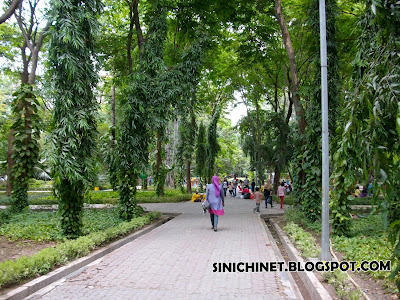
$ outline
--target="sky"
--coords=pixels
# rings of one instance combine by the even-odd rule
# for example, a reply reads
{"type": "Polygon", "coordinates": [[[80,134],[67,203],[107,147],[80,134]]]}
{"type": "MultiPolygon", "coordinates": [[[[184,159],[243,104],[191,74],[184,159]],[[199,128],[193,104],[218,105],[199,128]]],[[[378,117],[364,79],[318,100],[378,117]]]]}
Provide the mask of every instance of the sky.
{"type": "Polygon", "coordinates": [[[234,126],[237,124],[241,117],[245,116],[247,113],[246,107],[241,98],[239,93],[235,93],[234,95],[236,99],[235,103],[230,103],[226,111],[225,116],[232,121],[232,126],[234,126]]]}

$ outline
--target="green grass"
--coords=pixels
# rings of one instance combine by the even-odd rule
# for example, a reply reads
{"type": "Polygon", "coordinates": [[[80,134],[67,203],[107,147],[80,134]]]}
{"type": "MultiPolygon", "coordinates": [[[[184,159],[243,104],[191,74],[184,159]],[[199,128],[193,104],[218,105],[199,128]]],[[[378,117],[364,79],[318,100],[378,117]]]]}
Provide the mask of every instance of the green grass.
{"type": "MultiPolygon", "coordinates": [[[[8,222],[4,224],[0,227],[0,235],[4,236],[11,240],[21,240],[19,239],[38,241],[58,241],[62,240],[59,222],[58,212],[49,212],[29,211],[30,210],[9,216],[8,222]]],[[[101,231],[111,227],[113,227],[123,222],[119,217],[115,209],[106,209],[102,210],[83,210],[83,226],[82,230],[84,234],[101,231]]]]}
{"type": "MultiPolygon", "coordinates": [[[[332,244],[335,251],[341,251],[344,255],[344,260],[351,261],[356,261],[360,262],[366,260],[370,261],[375,260],[390,260],[393,252],[393,248],[388,240],[383,218],[381,214],[373,215],[365,214],[361,217],[351,220],[351,228],[347,237],[332,236],[332,244]]],[[[317,234],[320,234],[321,228],[321,223],[317,222],[313,223],[308,221],[297,208],[293,207],[286,211],[284,217],[287,222],[293,222],[303,226],[308,229],[313,231],[317,234]]],[[[383,284],[394,294],[396,291],[393,282],[388,279],[390,272],[377,271],[368,273],[376,280],[383,280],[383,284]]]]}
{"type": "MultiPolygon", "coordinates": [[[[345,254],[345,259],[348,260],[361,261],[366,260],[370,261],[375,260],[390,260],[391,256],[393,252],[393,248],[388,240],[384,225],[383,219],[381,215],[371,215],[366,217],[352,220],[351,230],[349,236],[351,237],[342,237],[334,236],[332,237],[333,247],[337,250],[345,254]]],[[[384,279],[387,286],[394,286],[387,278],[390,272],[376,271],[378,272],[368,272],[374,279],[384,279]]]]}
{"type": "Polygon", "coordinates": [[[314,258],[319,256],[321,249],[317,244],[316,246],[316,241],[314,237],[310,233],[303,230],[303,228],[292,222],[289,222],[283,229],[289,236],[290,238],[305,258],[314,257],[314,258]]]}

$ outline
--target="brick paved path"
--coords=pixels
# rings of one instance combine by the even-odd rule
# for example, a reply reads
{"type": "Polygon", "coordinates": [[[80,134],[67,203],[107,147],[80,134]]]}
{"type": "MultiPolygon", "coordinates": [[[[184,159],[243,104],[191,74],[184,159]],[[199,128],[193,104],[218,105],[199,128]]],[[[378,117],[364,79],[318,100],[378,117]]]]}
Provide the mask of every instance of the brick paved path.
{"type": "MultiPolygon", "coordinates": [[[[252,273],[212,273],[214,262],[254,262],[277,261],[260,217],[252,212],[254,204],[253,200],[234,199],[227,196],[225,208],[226,214],[219,219],[218,233],[211,230],[209,215],[202,216],[200,203],[154,204],[144,204],[145,209],[166,212],[181,212],[182,214],[172,220],[122,247],[90,265],[83,271],[59,282],[27,298],[30,299],[187,299],[295,299],[295,295],[285,273],[272,272],[252,273]]],[[[267,211],[262,208],[262,213],[267,211]]]]}

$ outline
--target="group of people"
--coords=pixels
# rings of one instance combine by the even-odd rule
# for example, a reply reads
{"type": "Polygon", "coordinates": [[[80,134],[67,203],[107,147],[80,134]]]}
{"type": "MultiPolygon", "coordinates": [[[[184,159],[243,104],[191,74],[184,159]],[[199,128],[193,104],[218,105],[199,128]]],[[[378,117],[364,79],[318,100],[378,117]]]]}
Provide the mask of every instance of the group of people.
{"type": "MultiPolygon", "coordinates": [[[[254,178],[250,184],[250,182],[247,175],[244,181],[240,180],[237,179],[236,174],[233,179],[229,184],[227,180],[228,179],[224,179],[223,186],[225,198],[227,189],[232,197],[237,197],[239,193],[243,195],[245,197],[250,196],[250,188],[252,193],[254,193],[256,188],[256,184],[254,178]]],[[[248,199],[250,198],[246,198],[244,199],[248,199]]]]}
{"type": "Polygon", "coordinates": [[[371,181],[368,185],[369,186],[364,186],[361,187],[358,185],[357,184],[353,195],[355,198],[361,197],[359,198],[370,196],[373,194],[373,186],[371,181]]]}
{"type": "MultiPolygon", "coordinates": [[[[212,183],[207,185],[205,194],[200,194],[198,190],[192,195],[192,202],[202,202],[203,204],[207,203],[208,207],[203,206],[205,212],[207,208],[209,213],[210,213],[211,228],[216,232],[220,215],[224,215],[224,204],[227,190],[229,190],[232,197],[236,197],[235,180],[238,187],[239,185],[235,175],[234,181],[228,184],[226,178],[220,185],[220,178],[216,175],[212,177],[212,183]]],[[[273,187],[269,179],[260,192],[260,188],[252,185],[251,192],[249,187],[246,183],[247,175],[244,182],[245,186],[241,192],[243,196],[249,194],[248,199],[255,199],[256,207],[252,210],[255,212],[260,212],[260,206],[264,195],[265,202],[265,208],[267,208],[269,203],[273,207],[272,201],[273,187]]],[[[280,199],[281,205],[280,207],[282,210],[286,187],[284,180],[277,189],[277,195],[280,199]]]]}

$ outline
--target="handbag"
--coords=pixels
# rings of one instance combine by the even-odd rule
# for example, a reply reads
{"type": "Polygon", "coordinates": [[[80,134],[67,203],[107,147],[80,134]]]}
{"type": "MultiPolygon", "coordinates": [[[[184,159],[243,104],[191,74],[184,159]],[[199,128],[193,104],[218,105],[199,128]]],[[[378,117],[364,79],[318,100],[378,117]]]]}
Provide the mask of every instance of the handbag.
{"type": "Polygon", "coordinates": [[[204,210],[210,208],[210,202],[209,204],[208,200],[206,200],[202,202],[202,205],[204,210]]]}

